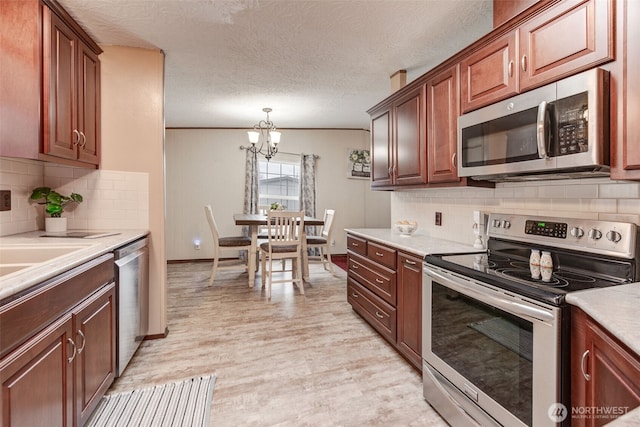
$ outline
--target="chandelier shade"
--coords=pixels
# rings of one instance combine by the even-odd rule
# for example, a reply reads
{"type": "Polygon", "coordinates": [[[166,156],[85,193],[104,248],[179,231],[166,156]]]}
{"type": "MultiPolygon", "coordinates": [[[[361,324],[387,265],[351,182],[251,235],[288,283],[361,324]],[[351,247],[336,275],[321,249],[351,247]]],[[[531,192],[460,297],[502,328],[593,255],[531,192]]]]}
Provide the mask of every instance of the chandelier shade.
{"type": "Polygon", "coordinates": [[[269,113],[273,110],[270,108],[263,108],[263,110],[266,114],[266,120],[262,120],[253,126],[253,130],[248,131],[248,137],[251,144],[248,148],[251,152],[263,155],[268,161],[276,155],[277,151],[277,145],[279,144],[281,137],[281,132],[277,131],[275,125],[269,120],[269,113]]]}

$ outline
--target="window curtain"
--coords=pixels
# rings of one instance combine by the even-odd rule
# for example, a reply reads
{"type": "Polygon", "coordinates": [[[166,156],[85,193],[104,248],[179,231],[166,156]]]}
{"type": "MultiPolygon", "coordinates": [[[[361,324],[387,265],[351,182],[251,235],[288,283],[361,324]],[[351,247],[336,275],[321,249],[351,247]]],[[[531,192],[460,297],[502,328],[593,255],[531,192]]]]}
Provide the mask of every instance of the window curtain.
{"type": "MultiPolygon", "coordinates": [[[[300,179],[300,193],[299,197],[300,201],[300,210],[302,210],[306,216],[316,217],[316,162],[318,156],[311,154],[301,154],[300,179]]],[[[309,235],[316,235],[316,226],[305,226],[305,232],[309,235]]],[[[319,252],[317,248],[309,248],[307,253],[311,256],[319,255],[319,252]]]]}
{"type": "MultiPolygon", "coordinates": [[[[245,179],[244,200],[243,213],[248,214],[254,214],[258,213],[259,192],[258,187],[258,182],[259,178],[257,154],[248,149],[246,150],[245,173],[245,179]]],[[[245,237],[250,235],[250,230],[249,226],[243,226],[242,233],[245,237]]],[[[247,251],[241,251],[239,259],[246,260],[247,255],[247,251]]]]}

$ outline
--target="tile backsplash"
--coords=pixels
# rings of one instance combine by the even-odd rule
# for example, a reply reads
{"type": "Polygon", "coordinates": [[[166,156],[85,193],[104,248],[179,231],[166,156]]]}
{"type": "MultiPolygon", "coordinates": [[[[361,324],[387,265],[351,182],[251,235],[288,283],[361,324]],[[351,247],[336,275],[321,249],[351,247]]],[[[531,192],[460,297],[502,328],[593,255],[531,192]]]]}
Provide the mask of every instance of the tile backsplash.
{"type": "Polygon", "coordinates": [[[69,206],[63,215],[68,218],[69,229],[93,229],[98,230],[121,229],[149,229],[149,181],[147,173],[87,169],[23,159],[0,158],[0,190],[11,190],[12,207],[11,211],[0,212],[0,236],[44,229],[44,207],[30,202],[28,198],[33,188],[40,186],[48,186],[66,195],[75,192],[83,196],[84,201],[74,206],[69,206]]]}
{"type": "Polygon", "coordinates": [[[391,198],[391,216],[392,222],[403,219],[418,220],[420,232],[435,237],[471,244],[474,240],[473,229],[473,210],[481,210],[487,213],[508,213],[563,217],[583,218],[629,222],[640,225],[640,182],[629,182],[613,181],[606,178],[595,178],[519,183],[498,183],[494,189],[480,188],[451,188],[403,191],[393,191],[391,198]],[[435,226],[435,212],[442,212],[442,226],[435,226]]]}

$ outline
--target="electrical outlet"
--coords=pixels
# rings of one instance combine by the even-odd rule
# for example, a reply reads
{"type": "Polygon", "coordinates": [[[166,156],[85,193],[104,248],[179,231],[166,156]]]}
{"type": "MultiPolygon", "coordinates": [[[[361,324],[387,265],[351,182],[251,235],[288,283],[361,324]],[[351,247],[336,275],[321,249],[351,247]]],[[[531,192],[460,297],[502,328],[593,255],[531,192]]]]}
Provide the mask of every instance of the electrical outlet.
{"type": "Polygon", "coordinates": [[[330,243],[331,248],[332,247],[335,247],[335,239],[332,239],[330,243]]]}
{"type": "Polygon", "coordinates": [[[441,226],[442,224],[442,213],[440,212],[435,212],[435,225],[437,226],[441,226]]]}
{"type": "Polygon", "coordinates": [[[11,209],[11,191],[9,190],[0,190],[0,211],[10,211],[11,209]]]}

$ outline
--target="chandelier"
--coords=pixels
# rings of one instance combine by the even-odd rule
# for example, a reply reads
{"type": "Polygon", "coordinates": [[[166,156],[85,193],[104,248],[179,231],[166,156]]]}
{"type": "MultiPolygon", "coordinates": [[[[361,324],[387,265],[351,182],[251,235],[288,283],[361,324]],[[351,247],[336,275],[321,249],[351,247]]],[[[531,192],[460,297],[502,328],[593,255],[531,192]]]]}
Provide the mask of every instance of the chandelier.
{"type": "Polygon", "coordinates": [[[281,132],[277,131],[275,125],[269,120],[269,113],[273,110],[270,108],[263,108],[262,111],[266,113],[266,120],[262,120],[253,126],[253,130],[247,132],[251,146],[247,149],[254,153],[258,153],[264,156],[268,161],[276,155],[278,143],[280,142],[281,132]],[[259,147],[257,145],[260,140],[259,147]]]}

